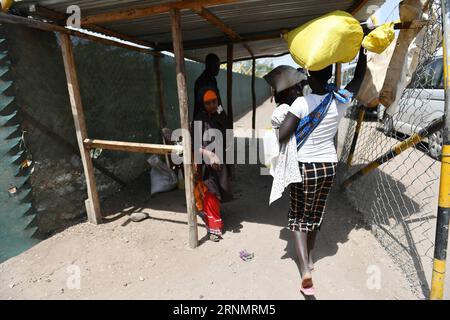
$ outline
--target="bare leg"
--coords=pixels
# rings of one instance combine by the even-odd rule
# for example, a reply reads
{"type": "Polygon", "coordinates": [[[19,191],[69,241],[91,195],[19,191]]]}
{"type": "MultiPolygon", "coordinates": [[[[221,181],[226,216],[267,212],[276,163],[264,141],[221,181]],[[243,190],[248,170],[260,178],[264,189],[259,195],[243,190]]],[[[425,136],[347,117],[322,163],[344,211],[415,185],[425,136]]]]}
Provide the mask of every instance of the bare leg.
{"type": "Polygon", "coordinates": [[[312,286],[311,276],[311,272],[309,268],[308,253],[307,236],[307,232],[299,231],[293,231],[295,243],[296,250],[300,265],[300,269],[302,277],[302,287],[308,287],[312,286]]]}
{"type": "Polygon", "coordinates": [[[311,271],[314,270],[314,264],[312,252],[314,248],[318,231],[316,228],[316,230],[309,232],[308,232],[307,236],[308,256],[308,262],[309,268],[311,271]]]}

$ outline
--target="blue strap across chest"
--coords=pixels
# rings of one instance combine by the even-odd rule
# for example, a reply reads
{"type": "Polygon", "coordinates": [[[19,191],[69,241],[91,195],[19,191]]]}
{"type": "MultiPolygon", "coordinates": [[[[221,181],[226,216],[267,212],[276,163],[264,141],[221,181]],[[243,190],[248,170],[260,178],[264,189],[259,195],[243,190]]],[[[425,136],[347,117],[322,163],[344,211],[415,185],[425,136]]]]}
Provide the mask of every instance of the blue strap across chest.
{"type": "Polygon", "coordinates": [[[329,92],[320,104],[308,115],[304,117],[300,120],[296,130],[295,134],[297,145],[297,151],[303,146],[307,139],[316,127],[319,125],[326,115],[334,99],[341,103],[349,103],[351,100],[353,95],[348,90],[342,89],[336,92],[336,86],[333,84],[329,84],[326,89],[329,92]]]}

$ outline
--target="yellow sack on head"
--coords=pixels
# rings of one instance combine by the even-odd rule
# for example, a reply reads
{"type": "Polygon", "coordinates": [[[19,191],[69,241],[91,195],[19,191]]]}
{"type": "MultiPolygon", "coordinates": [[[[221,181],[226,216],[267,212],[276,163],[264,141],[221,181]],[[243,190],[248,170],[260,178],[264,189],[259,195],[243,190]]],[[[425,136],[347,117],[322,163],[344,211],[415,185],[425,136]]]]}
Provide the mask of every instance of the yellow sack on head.
{"type": "Polygon", "coordinates": [[[363,47],[372,52],[380,54],[385,51],[388,46],[392,43],[395,38],[394,23],[390,22],[391,23],[386,23],[377,28],[368,34],[364,39],[362,43],[363,47]]]}
{"type": "Polygon", "coordinates": [[[1,0],[0,4],[1,8],[0,9],[4,12],[8,12],[8,11],[12,5],[14,1],[15,0],[1,0]]]}
{"type": "Polygon", "coordinates": [[[359,52],[364,35],[363,30],[359,22],[349,13],[342,11],[335,11],[315,19],[289,32],[285,37],[288,43],[288,47],[292,57],[296,63],[309,70],[314,71],[320,70],[334,63],[344,63],[352,61],[359,52]]]}

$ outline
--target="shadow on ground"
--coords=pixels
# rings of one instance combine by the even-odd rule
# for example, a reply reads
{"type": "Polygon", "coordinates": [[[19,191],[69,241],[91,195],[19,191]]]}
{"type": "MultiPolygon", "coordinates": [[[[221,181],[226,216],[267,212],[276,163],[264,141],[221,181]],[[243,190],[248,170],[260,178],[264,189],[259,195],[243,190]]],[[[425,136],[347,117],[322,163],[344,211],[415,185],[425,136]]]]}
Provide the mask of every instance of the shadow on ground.
{"type": "MultiPolygon", "coordinates": [[[[423,245],[427,237],[423,230],[430,229],[428,223],[437,218],[434,213],[427,213],[424,208],[428,203],[419,203],[409,195],[405,184],[379,169],[375,169],[368,175],[357,180],[346,190],[342,190],[357,209],[363,215],[366,225],[372,229],[383,247],[393,258],[411,283],[419,289],[424,297],[429,295],[430,289],[425,272],[429,269],[424,267],[421,250],[418,246],[423,245]],[[425,223],[427,228],[417,229],[418,224],[424,227],[425,223]]],[[[365,165],[354,165],[349,172],[345,164],[340,163],[337,183],[341,183],[352,174],[362,169],[365,165]]]]}
{"type": "MultiPolygon", "coordinates": [[[[272,181],[271,176],[261,174],[261,164],[235,164],[234,169],[233,188],[235,199],[228,203],[223,204],[224,233],[236,233],[245,232],[244,223],[269,224],[280,228],[279,237],[286,242],[285,252],[280,254],[280,259],[292,259],[297,263],[296,253],[291,237],[291,231],[284,228],[287,222],[288,202],[288,189],[283,197],[269,207],[268,202],[272,181]]],[[[145,173],[131,185],[113,198],[108,199],[102,204],[105,217],[105,223],[116,220],[124,216],[147,209],[159,211],[170,211],[186,215],[186,207],[184,190],[176,190],[150,197],[150,185],[149,174],[145,173]]],[[[336,254],[339,248],[339,244],[347,242],[349,234],[352,230],[363,227],[362,216],[352,209],[345,196],[335,187],[329,198],[325,220],[317,240],[315,255],[316,261],[336,254]]],[[[204,229],[199,222],[199,230],[200,246],[206,241],[204,229]]],[[[153,217],[150,213],[150,219],[154,219],[186,224],[187,222],[183,217],[182,222],[153,217]]],[[[244,139],[244,145],[248,146],[250,142],[249,138],[237,138],[237,140],[244,139]]],[[[248,153],[245,159],[248,163],[248,153]]]]}

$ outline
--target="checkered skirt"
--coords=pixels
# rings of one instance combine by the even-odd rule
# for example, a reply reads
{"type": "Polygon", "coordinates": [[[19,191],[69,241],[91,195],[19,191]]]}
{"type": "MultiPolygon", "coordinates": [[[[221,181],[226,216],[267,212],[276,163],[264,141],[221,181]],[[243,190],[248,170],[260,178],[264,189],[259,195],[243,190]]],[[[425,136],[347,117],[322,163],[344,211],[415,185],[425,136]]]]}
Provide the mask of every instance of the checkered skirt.
{"type": "Polygon", "coordinates": [[[324,214],[327,198],[333,184],[336,173],[337,163],[305,163],[299,162],[299,166],[303,180],[301,183],[295,183],[290,185],[290,207],[288,215],[288,224],[287,228],[293,231],[312,231],[316,229],[320,229],[324,214]]]}

